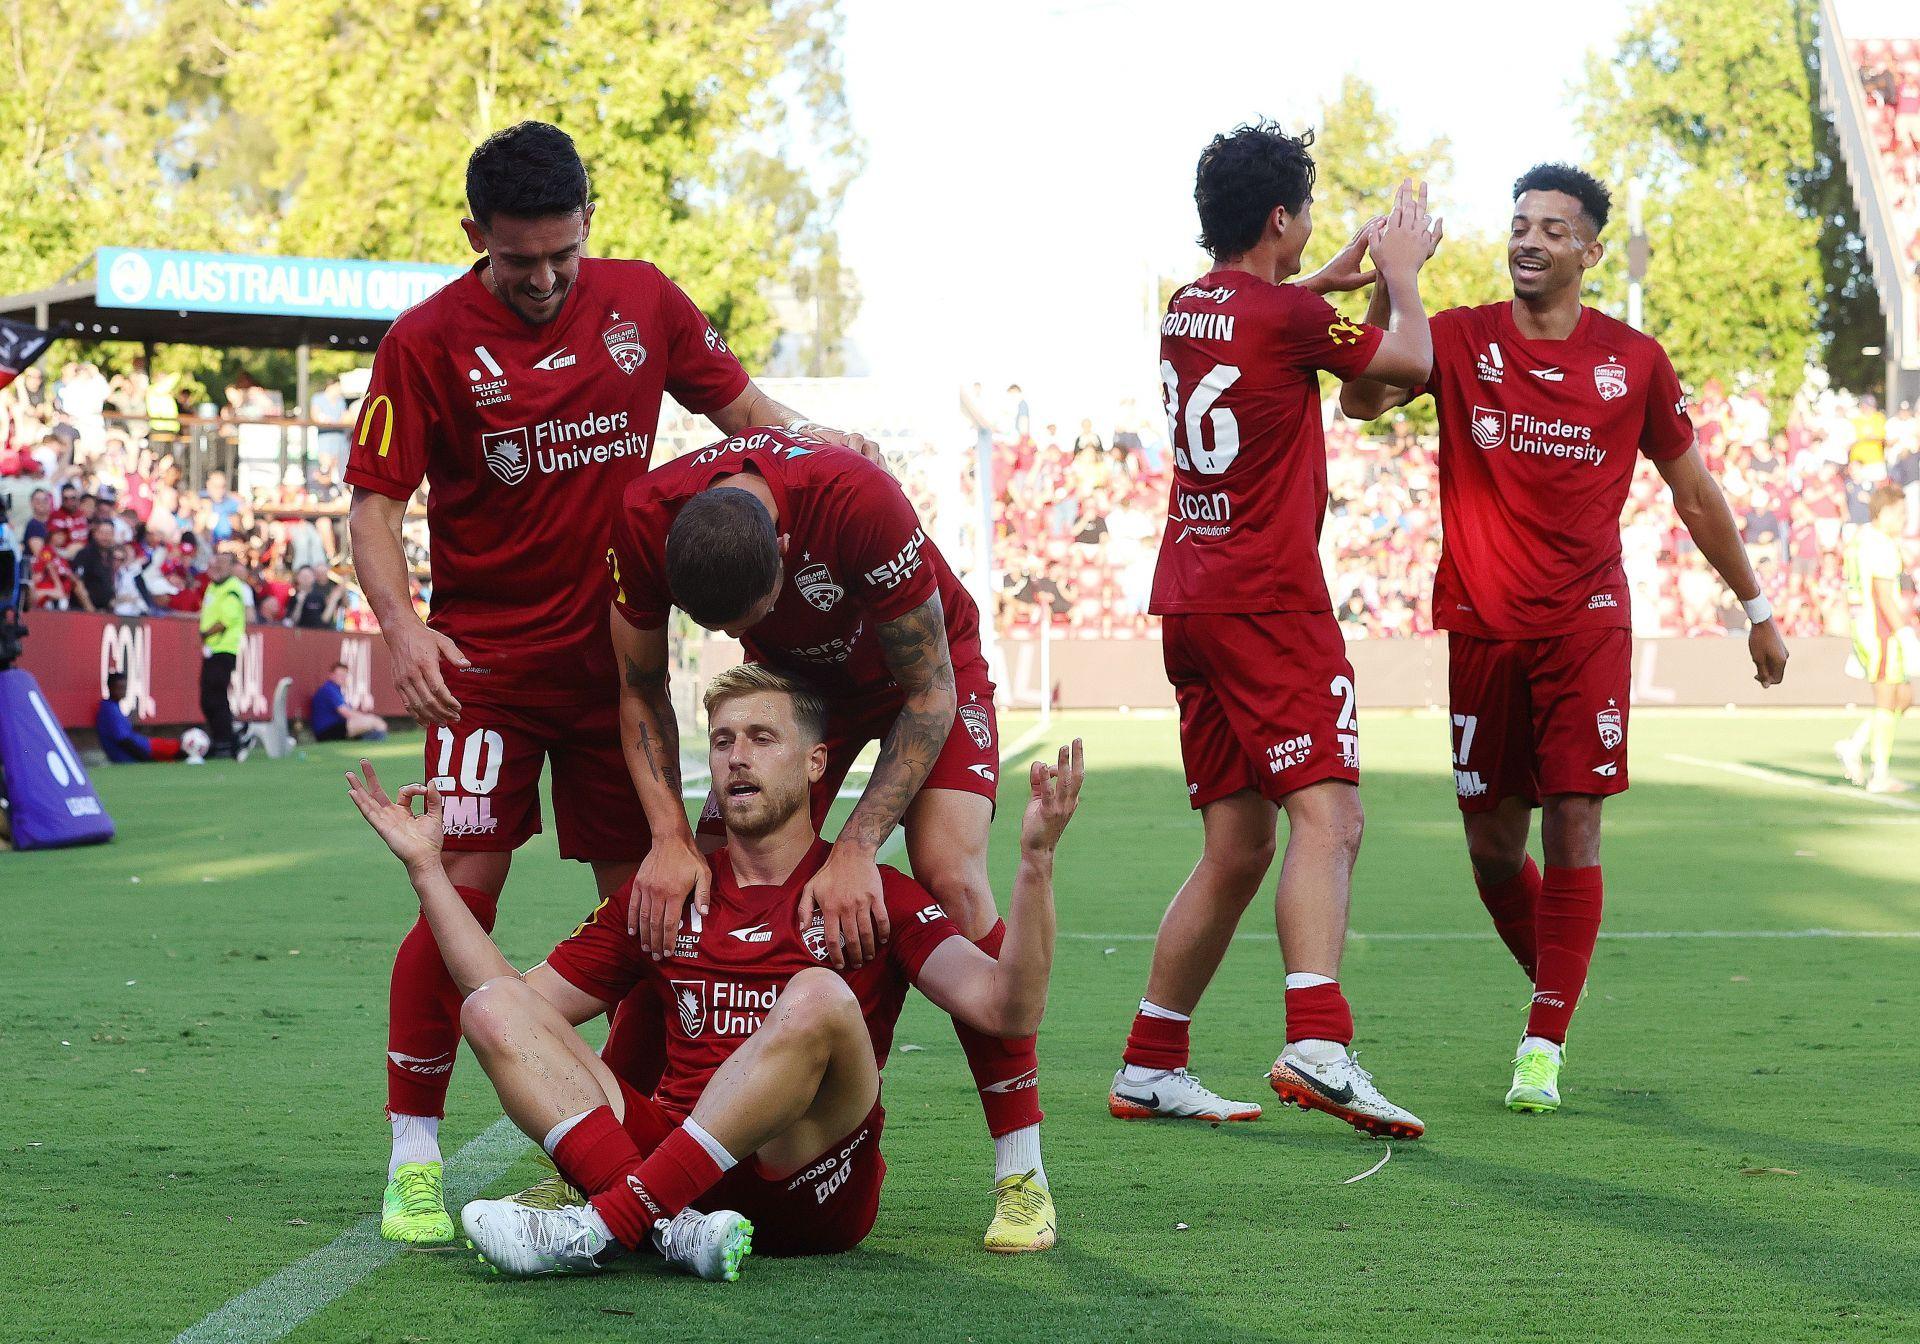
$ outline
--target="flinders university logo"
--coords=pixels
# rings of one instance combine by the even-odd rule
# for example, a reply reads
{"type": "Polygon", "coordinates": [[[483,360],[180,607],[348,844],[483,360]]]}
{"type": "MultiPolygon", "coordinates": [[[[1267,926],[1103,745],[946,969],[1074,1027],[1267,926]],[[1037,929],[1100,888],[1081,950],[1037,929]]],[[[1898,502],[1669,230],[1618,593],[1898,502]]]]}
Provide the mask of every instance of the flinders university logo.
{"type": "Polygon", "coordinates": [[[816,563],[797,572],[794,577],[795,584],[806,601],[822,613],[829,612],[845,594],[843,588],[836,584],[830,572],[823,563],[816,563]]]}
{"type": "Polygon", "coordinates": [[[691,1038],[700,1036],[704,1030],[707,1018],[706,985],[701,981],[675,981],[670,982],[681,1025],[686,1036],[691,1038]]]}
{"type": "Polygon", "coordinates": [[[488,468],[505,484],[517,486],[528,474],[530,458],[527,430],[523,428],[482,434],[483,457],[488,468]]]}
{"type": "Polygon", "coordinates": [[[1473,410],[1471,420],[1473,440],[1484,450],[1490,450],[1500,446],[1506,439],[1507,421],[1503,412],[1476,405],[1473,410]]]}
{"type": "Polygon", "coordinates": [[[602,336],[610,353],[620,371],[630,376],[644,361],[648,353],[640,342],[637,323],[629,321],[618,323],[605,331],[602,336]]]}

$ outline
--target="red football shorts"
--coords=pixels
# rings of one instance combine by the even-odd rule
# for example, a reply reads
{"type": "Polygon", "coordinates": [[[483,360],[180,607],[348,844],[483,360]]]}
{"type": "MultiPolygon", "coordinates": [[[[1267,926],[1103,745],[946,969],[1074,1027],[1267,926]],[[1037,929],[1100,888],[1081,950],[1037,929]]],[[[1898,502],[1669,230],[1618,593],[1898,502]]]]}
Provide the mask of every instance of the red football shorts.
{"type": "MultiPolygon", "coordinates": [[[[999,765],[999,743],[993,686],[982,665],[976,669],[961,668],[957,674],[958,709],[949,736],[922,786],[923,790],[942,789],[975,794],[995,800],[999,765]]],[[[897,695],[856,705],[830,704],[827,739],[828,759],[824,774],[811,790],[810,809],[815,826],[823,825],[856,758],[869,742],[883,740],[897,718],[901,702],[897,695]]],[[[697,825],[701,834],[721,834],[724,830],[711,793],[697,825]]]]}
{"type": "Polygon", "coordinates": [[[1449,682],[1455,783],[1462,811],[1489,811],[1504,797],[1523,797],[1531,807],[1553,794],[1611,796],[1628,788],[1627,740],[1632,639],[1627,629],[1601,628],[1533,640],[1497,641],[1456,633],[1449,635],[1449,682]]]}
{"type": "Polygon", "coordinates": [[[451,851],[511,851],[542,830],[538,786],[543,759],[550,763],[552,804],[561,857],[589,861],[639,861],[648,850],[650,833],[620,750],[617,703],[612,697],[584,705],[524,706],[489,703],[463,691],[461,718],[454,724],[427,730],[424,765],[429,778],[437,781],[444,798],[445,848],[451,851]]]}
{"type": "MultiPolygon", "coordinates": [[[[729,1209],[744,1215],[754,1226],[754,1252],[778,1257],[839,1253],[853,1248],[869,1234],[876,1220],[886,1168],[880,1147],[885,1112],[877,1099],[870,1113],[852,1133],[797,1171],[782,1175],[767,1172],[756,1156],[746,1156],[694,1204],[703,1211],[729,1209]]],[[[650,1154],[679,1124],[657,1104],[620,1080],[626,1110],[622,1125],[643,1154],[650,1154]]]]}
{"type": "Polygon", "coordinates": [[[1328,611],[1247,614],[1187,613],[1162,618],[1163,658],[1180,712],[1180,737],[1191,805],[1196,809],[1250,787],[1276,803],[1293,791],[1327,779],[1359,781],[1357,708],[1354,677],[1337,621],[1328,611]]]}

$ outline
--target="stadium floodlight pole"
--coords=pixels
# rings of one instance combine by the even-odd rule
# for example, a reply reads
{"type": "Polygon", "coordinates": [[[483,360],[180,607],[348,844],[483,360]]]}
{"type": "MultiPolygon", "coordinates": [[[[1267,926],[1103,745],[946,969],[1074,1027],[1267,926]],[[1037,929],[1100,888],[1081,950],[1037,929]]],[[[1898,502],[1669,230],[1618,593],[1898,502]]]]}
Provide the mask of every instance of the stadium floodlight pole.
{"type": "Polygon", "coordinates": [[[1627,324],[1637,330],[1643,329],[1643,291],[1649,253],[1649,243],[1644,229],[1643,214],[1648,187],[1644,179],[1636,177],[1630,181],[1628,191],[1628,219],[1629,229],[1628,264],[1627,324]]]}

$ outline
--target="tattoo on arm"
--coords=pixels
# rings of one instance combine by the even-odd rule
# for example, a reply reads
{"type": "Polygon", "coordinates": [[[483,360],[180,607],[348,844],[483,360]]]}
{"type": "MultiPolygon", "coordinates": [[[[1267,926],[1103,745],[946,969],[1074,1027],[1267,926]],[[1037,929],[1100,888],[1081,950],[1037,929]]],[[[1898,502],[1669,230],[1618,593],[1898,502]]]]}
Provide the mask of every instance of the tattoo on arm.
{"type": "Polygon", "coordinates": [[[951,731],[955,707],[955,685],[940,598],[936,595],[903,616],[878,626],[878,634],[889,669],[906,694],[906,702],[886,736],[866,788],[842,831],[870,847],[877,847],[898,823],[928,776],[951,731]]]}
{"type": "Polygon", "coordinates": [[[624,686],[636,695],[653,713],[658,733],[644,722],[639,725],[640,750],[654,779],[663,782],[677,792],[681,784],[677,723],[668,688],[668,672],[665,663],[656,668],[644,668],[633,657],[622,655],[624,686]]]}

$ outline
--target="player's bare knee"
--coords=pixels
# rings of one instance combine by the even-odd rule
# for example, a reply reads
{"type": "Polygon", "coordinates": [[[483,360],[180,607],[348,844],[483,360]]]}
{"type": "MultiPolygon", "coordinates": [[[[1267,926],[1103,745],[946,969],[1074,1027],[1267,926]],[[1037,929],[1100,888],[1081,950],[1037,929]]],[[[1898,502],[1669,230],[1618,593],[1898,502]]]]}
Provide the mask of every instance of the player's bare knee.
{"type": "Polygon", "coordinates": [[[949,917],[969,939],[979,939],[990,930],[998,916],[992,890],[983,876],[956,869],[929,873],[923,880],[925,886],[949,917]]]}
{"type": "Polygon", "coordinates": [[[462,1034],[476,1051],[484,1052],[499,1047],[509,1035],[521,996],[527,991],[524,982],[513,976],[501,976],[484,983],[461,1003],[459,1024],[462,1034]]]}
{"type": "Polygon", "coordinates": [[[815,1039],[830,1037],[844,1030],[850,1022],[865,1030],[859,1002],[852,989],[839,974],[822,967],[805,968],[791,978],[779,996],[781,1031],[815,1039]]]}

